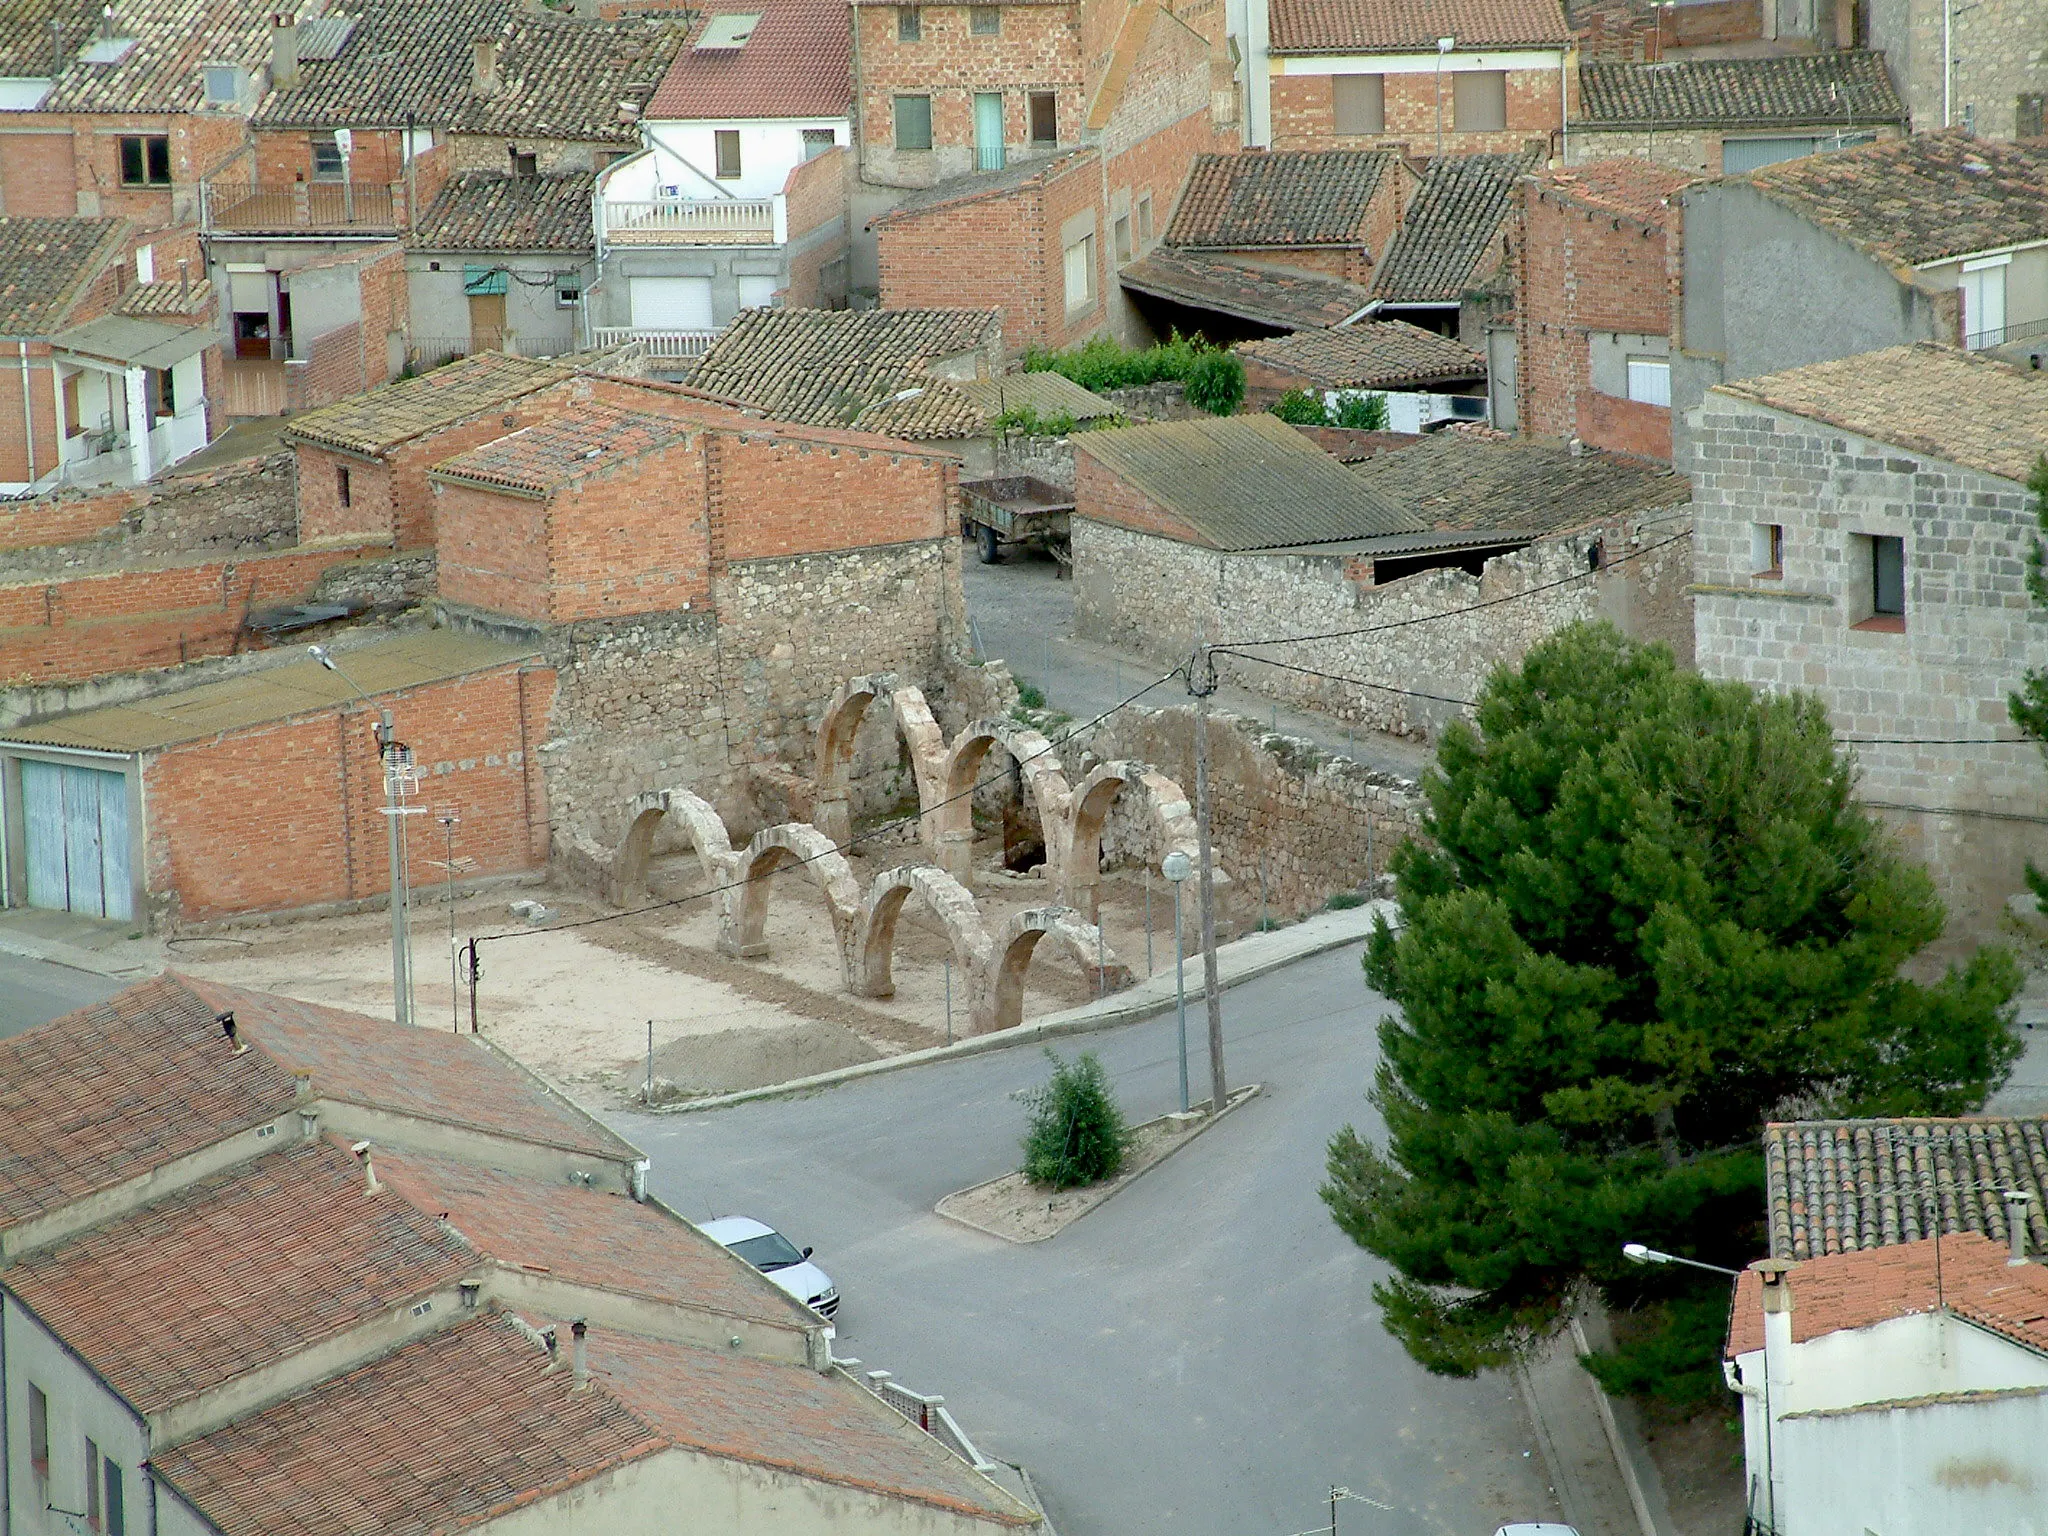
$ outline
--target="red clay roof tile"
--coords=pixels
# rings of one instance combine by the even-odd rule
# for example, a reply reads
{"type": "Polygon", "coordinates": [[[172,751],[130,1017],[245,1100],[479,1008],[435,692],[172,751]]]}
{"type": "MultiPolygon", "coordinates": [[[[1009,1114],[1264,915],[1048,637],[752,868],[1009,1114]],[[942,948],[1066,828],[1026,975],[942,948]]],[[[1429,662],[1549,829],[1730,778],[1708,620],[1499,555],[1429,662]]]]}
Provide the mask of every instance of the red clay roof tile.
{"type": "Polygon", "coordinates": [[[847,0],[714,0],[695,24],[689,45],[679,51],[646,110],[650,120],[844,118],[850,110],[851,18],[847,0]],[[740,48],[705,49],[697,46],[713,15],[758,13],[759,21],[740,48]]]}
{"type": "Polygon", "coordinates": [[[1567,47],[1573,35],[1558,0],[1273,0],[1271,7],[1271,47],[1273,52],[1435,52],[1438,39],[1450,35],[1461,49],[1516,46],[1567,47]]]}

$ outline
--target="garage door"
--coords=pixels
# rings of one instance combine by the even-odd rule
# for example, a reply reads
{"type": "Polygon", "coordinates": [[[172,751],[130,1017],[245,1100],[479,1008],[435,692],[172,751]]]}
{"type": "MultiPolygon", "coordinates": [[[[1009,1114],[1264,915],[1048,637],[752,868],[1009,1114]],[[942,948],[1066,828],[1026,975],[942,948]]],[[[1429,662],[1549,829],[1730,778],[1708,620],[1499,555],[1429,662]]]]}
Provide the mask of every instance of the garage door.
{"type": "Polygon", "coordinates": [[[634,277],[629,280],[631,323],[634,329],[662,331],[710,330],[714,327],[710,277],[634,277]]]}
{"type": "Polygon", "coordinates": [[[24,760],[22,766],[28,906],[126,920],[133,917],[127,784],[124,775],[80,767],[24,760]]]}

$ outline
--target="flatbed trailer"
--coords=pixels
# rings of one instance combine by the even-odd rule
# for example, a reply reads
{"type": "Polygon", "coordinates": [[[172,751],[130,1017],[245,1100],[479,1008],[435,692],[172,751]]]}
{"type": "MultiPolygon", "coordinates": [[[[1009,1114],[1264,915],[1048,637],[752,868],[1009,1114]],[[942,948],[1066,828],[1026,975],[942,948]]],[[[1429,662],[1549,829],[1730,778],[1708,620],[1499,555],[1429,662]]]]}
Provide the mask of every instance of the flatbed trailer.
{"type": "Polygon", "coordinates": [[[1064,567],[1070,564],[1070,517],[1074,509],[1074,492],[1032,476],[1008,476],[961,482],[963,534],[974,538],[981,563],[999,563],[1006,545],[1046,550],[1064,567]]]}

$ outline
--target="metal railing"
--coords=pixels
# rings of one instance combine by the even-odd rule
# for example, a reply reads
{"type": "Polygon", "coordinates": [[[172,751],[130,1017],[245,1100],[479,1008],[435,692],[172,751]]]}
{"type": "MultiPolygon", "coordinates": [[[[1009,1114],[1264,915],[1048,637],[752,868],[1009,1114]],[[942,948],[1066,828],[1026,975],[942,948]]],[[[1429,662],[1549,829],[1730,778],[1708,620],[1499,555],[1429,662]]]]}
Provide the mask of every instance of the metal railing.
{"type": "Polygon", "coordinates": [[[703,357],[719,334],[718,330],[659,330],[629,327],[595,327],[592,334],[594,348],[606,348],[633,342],[643,343],[651,360],[679,360],[703,357]]]}
{"type": "Polygon", "coordinates": [[[2048,333],[2048,318],[1964,332],[1964,344],[1968,350],[1978,350],[2032,339],[2048,333]]]}
{"type": "Polygon", "coordinates": [[[401,187],[380,183],[217,181],[200,184],[200,219],[202,231],[209,233],[257,233],[298,230],[385,232],[400,229],[404,210],[401,187]]]}
{"type": "Polygon", "coordinates": [[[631,244],[775,243],[776,217],[775,198],[748,199],[728,198],[698,199],[679,198],[650,201],[606,201],[601,204],[605,240],[612,243],[631,244]]]}
{"type": "Polygon", "coordinates": [[[455,359],[486,351],[505,352],[528,358],[546,358],[560,356],[579,349],[573,336],[526,336],[478,335],[469,337],[429,336],[414,335],[408,340],[407,355],[416,368],[430,368],[455,359]]]}
{"type": "Polygon", "coordinates": [[[894,1381],[892,1373],[880,1370],[857,1373],[855,1369],[862,1363],[855,1358],[834,1362],[849,1379],[861,1384],[914,1425],[927,1433],[977,1471],[986,1472],[998,1465],[982,1454],[945,1408],[943,1397],[916,1393],[894,1381]]]}

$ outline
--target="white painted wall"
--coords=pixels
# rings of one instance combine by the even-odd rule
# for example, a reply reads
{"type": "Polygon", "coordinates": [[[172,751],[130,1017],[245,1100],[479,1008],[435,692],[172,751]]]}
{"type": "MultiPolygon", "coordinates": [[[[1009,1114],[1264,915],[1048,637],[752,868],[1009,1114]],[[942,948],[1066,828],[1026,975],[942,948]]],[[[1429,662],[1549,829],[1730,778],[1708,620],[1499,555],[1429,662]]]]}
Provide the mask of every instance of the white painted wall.
{"type": "Polygon", "coordinates": [[[46,1502],[62,1510],[84,1510],[84,1439],[89,1437],[124,1470],[126,1527],[130,1536],[152,1536],[143,1468],[148,1452],[146,1431],[140,1418],[10,1296],[0,1299],[0,1327],[4,1327],[6,1453],[8,1460],[8,1536],[57,1536],[84,1526],[46,1509],[46,1502]],[[28,1409],[30,1383],[43,1389],[49,1403],[50,1475],[47,1489],[33,1478],[29,1456],[28,1409]]]}
{"type": "Polygon", "coordinates": [[[662,184],[679,185],[683,197],[765,198],[781,193],[791,171],[804,161],[802,134],[804,129],[830,129],[838,146],[850,143],[850,126],[846,119],[671,121],[645,124],[644,136],[652,155],[620,166],[607,181],[607,195],[616,200],[653,199],[662,184]],[[740,134],[741,177],[729,181],[716,178],[715,134],[722,129],[740,134]]]}

